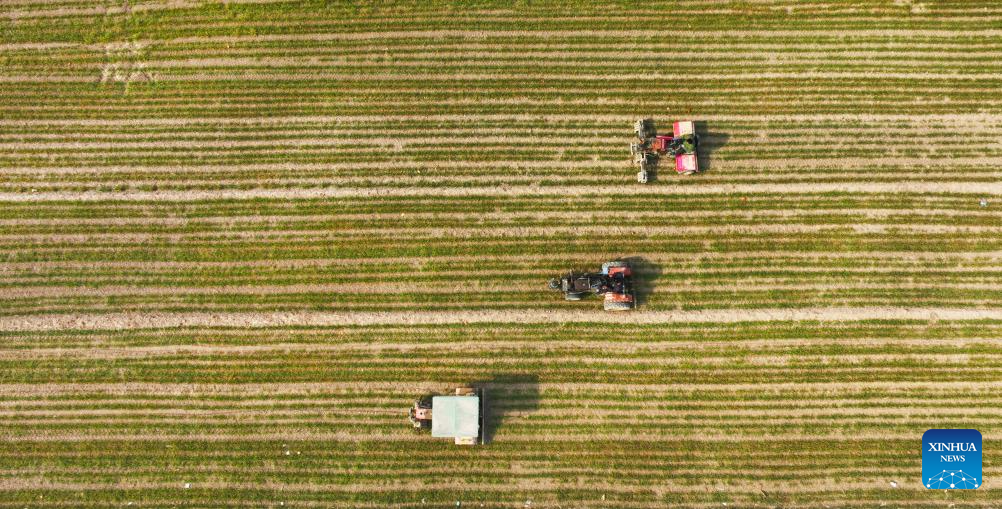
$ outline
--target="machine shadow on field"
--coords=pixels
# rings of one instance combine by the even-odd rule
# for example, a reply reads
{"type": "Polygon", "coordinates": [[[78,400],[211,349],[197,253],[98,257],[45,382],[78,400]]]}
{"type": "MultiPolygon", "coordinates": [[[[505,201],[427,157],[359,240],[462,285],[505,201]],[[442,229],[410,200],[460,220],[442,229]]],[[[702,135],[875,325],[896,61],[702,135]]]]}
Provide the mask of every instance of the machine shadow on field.
{"type": "Polygon", "coordinates": [[[650,295],[656,286],[656,282],[661,276],[661,267],[642,257],[635,256],[622,259],[628,262],[632,270],[633,276],[633,288],[635,299],[635,303],[637,307],[647,304],[650,295]]]}
{"type": "Polygon", "coordinates": [[[495,374],[486,380],[470,382],[471,387],[482,390],[484,402],[483,409],[484,417],[483,444],[491,444],[497,432],[506,422],[519,417],[523,417],[536,411],[539,406],[539,375],[517,373],[515,374],[495,374]]]}
{"type": "Polygon", "coordinates": [[[710,131],[706,121],[695,121],[694,126],[699,142],[697,153],[698,166],[701,172],[706,172],[711,170],[713,165],[713,153],[727,143],[729,136],[727,133],[710,131]]]}

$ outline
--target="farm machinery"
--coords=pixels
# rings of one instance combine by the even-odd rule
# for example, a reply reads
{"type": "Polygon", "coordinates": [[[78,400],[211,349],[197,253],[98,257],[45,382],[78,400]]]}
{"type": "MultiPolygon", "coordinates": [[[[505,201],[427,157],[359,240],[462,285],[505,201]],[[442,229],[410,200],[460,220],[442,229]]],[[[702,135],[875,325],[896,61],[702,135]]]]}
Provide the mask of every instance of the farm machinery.
{"type": "Polygon", "coordinates": [[[609,311],[625,311],[635,308],[635,298],[632,281],[632,269],[626,261],[611,261],[603,264],[601,272],[597,273],[589,273],[571,272],[559,279],[553,278],[549,284],[550,289],[562,292],[566,300],[573,301],[583,300],[589,294],[602,295],[604,300],[604,310],[609,311]]]}
{"type": "Polygon", "coordinates": [[[699,172],[697,154],[698,139],[693,121],[681,121],[673,123],[673,136],[659,135],[652,119],[641,119],[636,121],[634,127],[638,142],[631,144],[631,152],[634,162],[639,168],[637,179],[639,183],[648,183],[656,173],[661,157],[674,157],[676,172],[683,175],[690,175],[699,172]]]}
{"type": "Polygon", "coordinates": [[[456,445],[475,445],[483,442],[485,407],[485,398],[482,390],[469,387],[460,387],[455,389],[455,395],[425,395],[415,401],[409,412],[409,419],[413,427],[420,430],[430,430],[433,437],[440,438],[453,438],[456,445]]]}

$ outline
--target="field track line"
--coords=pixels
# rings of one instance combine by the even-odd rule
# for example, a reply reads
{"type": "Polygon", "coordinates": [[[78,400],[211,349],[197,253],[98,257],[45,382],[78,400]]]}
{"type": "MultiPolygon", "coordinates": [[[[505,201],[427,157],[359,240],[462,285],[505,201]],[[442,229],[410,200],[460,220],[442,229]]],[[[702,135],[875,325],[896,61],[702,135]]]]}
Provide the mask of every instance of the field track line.
{"type": "MultiPolygon", "coordinates": [[[[577,69],[591,69],[596,68],[621,70],[639,67],[638,63],[687,64],[689,56],[673,59],[662,50],[635,51],[631,52],[599,51],[578,52],[572,51],[522,51],[516,49],[510,53],[482,51],[455,52],[445,55],[424,51],[396,52],[401,61],[395,62],[394,69],[431,67],[437,64],[455,65],[473,60],[506,65],[523,65],[545,60],[561,66],[573,65],[577,69]]],[[[821,66],[830,65],[833,58],[847,59],[854,58],[892,57],[899,59],[893,61],[883,60],[872,63],[865,62],[856,67],[848,67],[854,70],[865,68],[879,69],[884,64],[892,64],[896,68],[948,69],[954,71],[964,67],[964,58],[976,64],[976,58],[999,58],[1002,53],[997,51],[983,52],[974,51],[957,55],[959,58],[950,62],[951,66],[944,66],[942,61],[930,61],[929,57],[941,56],[935,51],[906,52],[878,51],[836,51],[827,52],[799,52],[791,54],[760,53],[736,53],[724,58],[715,58],[703,64],[700,70],[727,69],[750,64],[773,64],[779,62],[790,64],[821,66]]],[[[296,54],[292,52],[292,56],[262,56],[258,57],[235,54],[190,52],[186,54],[165,55],[143,61],[149,69],[253,69],[276,68],[317,69],[333,67],[344,68],[378,68],[378,64],[368,57],[351,55],[327,56],[311,52],[296,54]]],[[[984,61],[980,70],[989,70],[984,61]]]]}
{"type": "MultiPolygon", "coordinates": [[[[63,141],[74,134],[61,134],[18,137],[29,141],[0,141],[0,150],[11,152],[47,150],[51,151],[102,150],[118,153],[141,154],[149,150],[183,149],[204,151],[237,148],[249,148],[258,153],[275,153],[274,150],[305,149],[327,149],[334,147],[342,150],[371,151],[373,147],[370,141],[352,137],[353,133],[346,133],[340,130],[331,130],[326,137],[316,137],[312,130],[302,129],[303,137],[298,138],[283,131],[267,131],[268,135],[278,132],[281,137],[251,139],[236,137],[210,139],[200,133],[185,133],[185,138],[172,140],[157,134],[147,135],[146,141],[131,141],[141,136],[134,133],[114,134],[99,133],[102,139],[91,141],[63,141]]],[[[427,135],[398,133],[392,145],[401,149],[445,145],[453,147],[479,148],[484,146],[485,138],[471,139],[457,136],[427,135]]],[[[505,133],[488,137],[492,145],[508,144],[537,149],[559,149],[567,146],[567,136],[536,136],[505,133]]],[[[598,148],[621,147],[628,137],[612,135],[575,136],[574,142],[578,146],[588,146],[598,148]]],[[[922,128],[903,130],[906,135],[926,135],[921,141],[906,145],[917,149],[937,140],[945,149],[952,140],[931,138],[935,131],[922,128]]],[[[800,148],[808,145],[826,148],[836,142],[845,140],[818,134],[807,140],[797,140],[800,148]]],[[[759,153],[788,151],[773,138],[774,145],[759,145],[759,153]]],[[[886,144],[860,142],[855,146],[860,150],[882,150],[886,144]]],[[[993,158],[986,156],[982,158],[960,158],[965,165],[993,158]]],[[[943,159],[926,157],[915,158],[916,162],[936,163],[943,159]]],[[[783,136],[779,130],[768,130],[772,137],[783,136]]],[[[983,129],[982,133],[998,134],[998,130],[983,129]]],[[[870,158],[844,157],[856,161],[864,161],[870,158]]],[[[757,161],[749,156],[748,163],[757,161]]],[[[803,130],[793,129],[796,134],[803,130]]],[[[478,134],[487,132],[478,129],[478,134]]]]}
{"type": "MultiPolygon", "coordinates": [[[[74,192],[0,193],[0,202],[87,201],[160,201],[175,202],[232,199],[338,199],[368,197],[402,197],[487,196],[578,195],[605,194],[591,186],[499,186],[495,187],[362,188],[330,187],[287,189],[257,189],[245,190],[233,189],[214,191],[198,190],[186,191],[138,192],[74,192]]],[[[860,182],[777,184],[701,184],[695,181],[691,184],[630,187],[630,194],[652,196],[733,194],[770,194],[869,193],[883,193],[968,194],[980,196],[1002,196],[1002,182],[910,182],[874,183],[860,182]]]]}
{"type": "Polygon", "coordinates": [[[688,311],[640,311],[623,314],[604,313],[600,311],[555,310],[526,310],[371,312],[258,312],[206,313],[197,312],[18,315],[0,317],[0,331],[114,330],[177,327],[214,327],[342,326],[491,323],[563,323],[567,322],[653,324],[676,323],[726,323],[772,321],[816,321],[831,322],[873,320],[979,320],[1002,319],[1002,309],[952,308],[861,307],[857,308],[738,309],[688,311]]]}
{"type": "MultiPolygon", "coordinates": [[[[398,81],[419,80],[426,82],[437,81],[448,83],[455,80],[463,80],[492,82],[505,79],[546,79],[574,81],[628,82],[632,80],[705,81],[757,81],[771,79],[887,79],[941,81],[952,84],[960,80],[985,80],[997,76],[997,72],[992,70],[980,70],[976,72],[938,72],[840,71],[802,71],[704,75],[698,74],[675,74],[658,72],[638,74],[549,74],[544,72],[438,73],[391,72],[367,73],[356,75],[318,70],[293,74],[286,72],[265,72],[269,69],[256,67],[242,72],[219,72],[205,71],[190,73],[169,73],[157,68],[149,68],[147,75],[155,82],[281,81],[328,80],[343,82],[374,80],[398,81]]],[[[32,74],[0,75],[0,83],[98,83],[102,79],[95,74],[36,75],[32,74]]],[[[550,104],[550,101],[532,101],[518,100],[499,104],[550,104]]],[[[628,102],[607,100],[603,104],[629,104],[628,102]]],[[[459,101],[447,104],[467,104],[459,101]]],[[[481,99],[476,102],[489,102],[481,99]]]]}
{"type": "MultiPolygon", "coordinates": [[[[0,273],[44,269],[63,269],[84,270],[110,268],[149,270],[209,268],[223,269],[245,267],[290,268],[325,267],[362,264],[410,264],[417,267],[430,262],[524,261],[524,255],[455,255],[447,256],[367,258],[348,259],[338,258],[272,259],[236,261],[96,261],[88,262],[66,261],[48,261],[0,263],[0,273]]],[[[743,251],[739,252],[706,252],[692,255],[691,263],[710,260],[723,260],[774,259],[823,261],[848,259],[857,260],[863,257],[884,260],[911,262],[934,261],[1002,261],[1002,251],[927,252],[911,251],[893,252],[879,251],[816,252],[812,251],[743,251]]],[[[626,253],[601,251],[587,254],[562,254],[556,259],[572,261],[589,262],[604,258],[615,258],[628,255],[644,257],[654,261],[667,261],[665,253],[626,253]]],[[[896,268],[870,267],[851,269],[841,267],[829,268],[817,267],[817,271],[836,271],[853,270],[894,272],[901,269],[896,268]]],[[[993,265],[987,268],[975,267],[950,267],[950,272],[988,271],[995,272],[999,269],[993,265]]],[[[745,268],[723,268],[728,271],[743,270],[758,271],[757,267],[745,268]]]]}
{"type": "MultiPolygon", "coordinates": [[[[720,41],[739,42],[746,39],[774,39],[784,43],[805,36],[820,36],[835,39],[840,36],[839,42],[859,40],[866,37],[877,37],[892,40],[913,41],[917,37],[932,39],[982,38],[990,40],[1002,37],[1002,29],[968,29],[960,30],[938,29],[839,29],[837,35],[830,30],[819,28],[802,30],[715,30],[711,31],[673,30],[457,30],[453,29],[368,31],[362,32],[263,34],[233,36],[223,35],[192,36],[161,40],[147,39],[136,41],[140,45],[158,44],[168,46],[177,44],[299,42],[407,40],[425,39],[436,40],[452,38],[467,42],[489,39],[514,40],[548,40],[573,38],[579,40],[619,39],[632,40],[643,38],[659,41],[673,40],[677,38],[706,40],[710,42],[720,41]]],[[[105,44],[61,44],[60,47],[71,47],[104,50],[105,44]]],[[[23,48],[25,43],[0,44],[0,51],[23,48]]],[[[4,12],[6,18],[18,15],[30,16],[32,11],[16,12],[4,12]]],[[[100,8],[100,14],[115,11],[116,7],[100,8]]],[[[43,13],[52,11],[35,11],[43,13]]]]}
{"type": "MultiPolygon", "coordinates": [[[[955,408],[939,405],[930,406],[908,402],[900,407],[871,408],[864,405],[848,406],[842,401],[838,406],[823,407],[769,408],[735,408],[723,405],[709,409],[685,409],[632,406],[628,408],[610,408],[591,404],[586,408],[551,408],[536,410],[496,409],[497,413],[507,417],[531,415],[534,419],[570,418],[577,424],[587,423],[603,424],[601,417],[615,417],[625,423],[651,421],[652,417],[669,418],[707,416],[742,417],[741,422],[748,424],[786,424],[794,422],[804,422],[806,418],[822,417],[866,421],[871,424],[878,419],[888,417],[926,419],[937,414],[948,415],[954,418],[963,416],[969,419],[984,419],[990,416],[1002,417],[1002,408],[994,407],[979,408],[968,406],[955,408]],[[636,415],[635,409],[641,409],[643,413],[636,415]],[[785,419],[765,419],[768,417],[780,417],[785,419]]],[[[100,418],[103,423],[127,422],[131,424],[157,422],[169,417],[186,418],[206,418],[224,422],[230,416],[246,422],[275,423],[279,420],[291,424],[300,424],[307,419],[315,419],[325,411],[320,408],[290,409],[276,408],[267,416],[262,416],[260,407],[242,408],[204,408],[200,406],[189,408],[179,406],[167,408],[138,408],[114,409],[96,408],[0,410],[0,419],[31,419],[33,423],[43,424],[55,422],[96,423],[100,418]],[[300,418],[298,422],[288,418],[300,418]]],[[[353,408],[344,410],[340,415],[350,419],[387,417],[399,419],[400,409],[382,406],[368,409],[353,408]]],[[[327,400],[315,405],[333,407],[345,401],[327,400]]],[[[729,418],[728,423],[740,422],[729,418]]]]}
{"type": "MultiPolygon", "coordinates": [[[[442,491],[462,493],[463,490],[475,489],[479,491],[506,494],[515,491],[541,494],[553,491],[559,494],[568,488],[576,486],[577,481],[557,481],[546,477],[536,478],[515,477],[504,483],[470,483],[464,480],[431,482],[425,481],[397,481],[355,482],[351,484],[337,484],[268,482],[266,487],[279,493],[380,493],[442,491]]],[[[178,489],[180,482],[161,482],[132,480],[103,483],[52,481],[42,476],[28,476],[0,480],[0,492],[30,490],[78,492],[114,489],[119,490],[149,490],[154,491],[178,489]]],[[[850,490],[873,489],[886,486],[883,481],[837,482],[829,478],[816,481],[801,481],[771,485],[769,491],[773,493],[822,493],[834,490],[850,490]]],[[[656,491],[663,495],[678,493],[705,493],[708,489],[705,485],[657,482],[652,484],[648,481],[638,485],[630,484],[589,481],[588,486],[592,489],[621,494],[656,491]]],[[[206,481],[192,484],[196,489],[229,491],[262,489],[261,484],[244,482],[206,481]]],[[[717,483],[713,488],[717,493],[746,493],[762,489],[763,480],[717,483]]],[[[408,442],[428,440],[420,435],[412,434],[408,442]]],[[[925,490],[921,485],[911,484],[911,491],[925,490]]],[[[397,441],[402,437],[392,437],[392,441],[397,441]]],[[[450,477],[443,474],[440,478],[450,477]]]]}
{"type": "MultiPolygon", "coordinates": [[[[77,166],[10,166],[4,173],[24,175],[49,174],[98,176],[119,172],[133,174],[169,172],[176,177],[183,174],[194,175],[187,180],[196,182],[200,173],[235,173],[257,171],[319,171],[330,175],[324,178],[269,178],[255,181],[306,184],[310,187],[348,185],[366,182],[368,187],[390,184],[396,185],[430,183],[440,186],[445,182],[456,181],[467,183],[480,182],[504,186],[511,182],[560,176],[546,171],[570,169],[579,170],[598,170],[579,176],[597,178],[614,174],[629,175],[632,168],[627,162],[606,160],[552,161],[506,160],[492,162],[436,161],[333,163],[264,163],[203,165],[197,164],[140,165],[130,166],[115,165],[99,166],[88,164],[77,166]],[[451,169],[466,170],[477,174],[433,174],[424,175],[400,174],[406,171],[421,171],[426,169],[435,170],[451,169]],[[361,170],[385,170],[379,174],[362,176],[340,175],[341,171],[356,171],[361,170]],[[521,170],[532,169],[545,170],[531,175],[503,175],[512,168],[521,170]],[[498,168],[501,174],[492,175],[480,173],[498,168]]],[[[716,171],[700,176],[701,181],[719,178],[762,178],[795,176],[802,179],[841,178],[859,183],[860,169],[881,169],[879,176],[929,177],[937,172],[953,171],[955,182],[965,178],[965,169],[995,170],[1002,165],[1002,157],[958,157],[950,159],[935,159],[916,157],[884,157],[873,159],[845,157],[836,162],[823,158],[776,160],[734,159],[714,162],[719,169],[738,173],[732,176],[716,171]],[[886,169],[895,169],[895,173],[888,173],[886,169]],[[746,170],[758,170],[746,175],[746,170]]],[[[129,184],[157,184],[163,181],[135,179],[131,174],[128,179],[129,184]]],[[[208,180],[213,183],[245,183],[249,180],[231,177],[227,180],[208,180]]],[[[999,177],[999,172],[982,171],[973,176],[984,178],[999,177]]],[[[669,176],[664,181],[673,183],[675,177],[669,176]]],[[[35,184],[40,187],[60,182],[35,184]]]]}
{"type": "MultiPolygon", "coordinates": [[[[873,339],[829,340],[812,338],[797,340],[676,341],[627,342],[577,341],[457,341],[437,343],[351,343],[339,342],[335,344],[304,342],[289,342],[252,345],[214,345],[210,346],[181,344],[153,346],[96,347],[91,345],[66,347],[0,350],[0,360],[36,361],[49,358],[93,359],[132,359],[162,356],[184,356],[188,358],[199,356],[270,354],[295,352],[366,353],[380,353],[387,351],[425,355],[464,354],[475,350],[506,352],[517,349],[524,351],[567,352],[574,354],[574,350],[602,351],[607,355],[621,355],[641,352],[649,354],[736,349],[756,349],[762,351],[772,351],[809,346],[881,347],[894,346],[907,346],[915,348],[931,348],[942,346],[945,340],[938,339],[916,340],[873,339]]],[[[865,358],[879,360],[920,357],[931,361],[956,363],[970,361],[969,355],[949,355],[920,353],[912,355],[872,355],[865,358]]],[[[758,355],[754,356],[741,356],[742,360],[764,364],[790,360],[793,356],[758,355]]],[[[963,346],[999,344],[1000,340],[984,338],[963,338],[963,346]]],[[[856,355],[839,355],[839,361],[855,361],[865,357],[856,355]]],[[[734,358],[720,356],[705,364],[713,364],[734,358]]],[[[609,359],[596,359],[597,365],[609,359]]],[[[636,362],[630,359],[615,363],[636,362]]],[[[571,359],[580,360],[585,357],[576,356],[571,359]]],[[[557,356],[548,360],[556,362],[557,356]]],[[[700,357],[709,361],[711,357],[700,357]]],[[[837,356],[825,355],[830,359],[837,356]]]]}
{"type": "Polygon", "coordinates": [[[186,233],[138,233],[20,234],[0,235],[0,241],[6,244],[19,242],[40,243],[44,242],[87,244],[108,242],[135,243],[158,241],[182,242],[188,240],[201,240],[221,238],[230,240],[263,241],[278,239],[339,239],[359,237],[370,240],[408,236],[412,239],[533,239],[558,235],[583,234],[630,236],[729,234],[733,236],[770,234],[779,235],[823,234],[837,231],[862,235],[898,233],[933,234],[1002,234],[1002,226],[930,224],[915,224],[911,222],[891,223],[810,224],[792,223],[702,226],[583,226],[574,224],[549,227],[531,226],[439,227],[390,228],[361,228],[348,231],[339,231],[327,229],[205,231],[186,233]]]}
{"type": "MultiPolygon", "coordinates": [[[[112,226],[153,225],[175,227],[206,224],[228,226],[288,223],[329,222],[333,217],[327,214],[246,215],[179,217],[135,217],[133,211],[123,211],[127,215],[113,217],[37,218],[0,219],[0,226],[78,226],[87,225],[112,226]]],[[[695,210],[685,212],[686,217],[713,218],[759,219],[764,217],[785,218],[825,216],[865,217],[869,219],[884,219],[895,216],[916,216],[924,218],[941,217],[996,217],[996,213],[991,211],[943,209],[907,210],[888,208],[864,208],[842,209],[833,208],[799,209],[783,208],[779,209],[708,210],[695,210]]],[[[500,221],[509,221],[519,219],[572,221],[583,221],[581,211],[513,211],[509,212],[412,212],[340,213],[335,217],[340,220],[380,220],[399,221],[403,219],[443,219],[477,221],[488,219],[500,221]]],[[[665,210],[661,211],[630,211],[631,218],[663,219],[677,217],[678,211],[665,210]]],[[[589,217],[595,213],[589,213],[584,217],[589,217]]]]}
{"type": "MultiPolygon", "coordinates": [[[[24,127],[43,126],[136,126],[140,127],[190,125],[273,125],[287,127],[291,124],[370,124],[374,122],[386,122],[386,116],[366,115],[294,115],[290,116],[258,117],[114,118],[104,119],[0,119],[0,126],[24,127]]],[[[870,124],[891,122],[912,125],[927,125],[932,121],[973,127],[1002,124],[1002,113],[938,113],[916,114],[881,113],[819,113],[815,114],[707,114],[699,116],[699,120],[719,122],[753,122],[757,125],[775,123],[837,123],[854,122],[870,124]]],[[[571,121],[582,122],[586,121],[607,124],[623,124],[624,138],[629,138],[629,126],[635,119],[633,115],[613,114],[549,114],[510,113],[506,114],[456,114],[394,115],[394,121],[460,122],[471,121],[489,122],[518,121],[538,123],[566,122],[571,121]]]]}
{"type": "MultiPolygon", "coordinates": [[[[325,432],[294,429],[279,433],[248,433],[234,434],[197,432],[187,433],[96,433],[87,431],[71,432],[52,432],[30,435],[0,435],[0,444],[8,441],[37,443],[50,442],[137,441],[152,442],[195,441],[203,442],[324,441],[353,443],[364,442],[426,442],[428,437],[414,433],[409,429],[403,428],[394,434],[384,433],[325,432]]],[[[664,434],[646,432],[628,433],[596,433],[588,428],[571,434],[555,435],[551,433],[537,434],[524,434],[505,436],[504,442],[533,443],[545,442],[582,443],[609,441],[656,442],[662,445],[671,440],[718,442],[829,442],[835,440],[872,441],[898,440],[915,442],[915,432],[852,433],[802,434],[788,433],[765,435],[760,433],[745,435],[733,433],[701,433],[697,435],[688,435],[681,439],[673,434],[673,429],[667,429],[664,434]]],[[[982,431],[985,439],[996,440],[1002,435],[994,435],[992,431],[982,431]]],[[[413,385],[404,390],[413,393],[413,385]]]]}
{"type": "MultiPolygon", "coordinates": [[[[439,39],[451,37],[468,41],[491,38],[521,40],[532,38],[544,39],[563,38],[587,39],[610,38],[632,39],[648,38],[660,41],[671,40],[676,37],[708,39],[713,40],[735,40],[753,37],[775,38],[783,40],[811,35],[818,35],[835,38],[835,34],[826,29],[808,30],[718,30],[705,32],[680,30],[469,30],[439,29],[427,30],[299,34],[265,34],[246,36],[193,36],[160,41],[166,44],[181,44],[211,42],[226,43],[252,42],[321,41],[352,40],[409,39],[439,39]]],[[[1002,36],[1002,30],[996,29],[949,30],[945,29],[839,29],[837,34],[848,40],[857,40],[862,37],[898,38],[908,40],[916,37],[954,39],[961,37],[996,39],[1002,36]]]]}
{"type": "MultiPolygon", "coordinates": [[[[95,287],[85,287],[73,285],[53,286],[24,286],[5,289],[0,296],[0,302],[19,299],[104,297],[242,295],[279,295],[312,294],[395,295],[411,292],[419,292],[423,294],[444,295],[496,293],[536,293],[544,288],[540,281],[532,282],[533,272],[526,269],[526,279],[521,281],[506,280],[494,282],[479,281],[472,286],[458,277],[450,282],[363,282],[349,281],[333,284],[249,285],[219,286],[127,286],[115,285],[95,287]]],[[[822,281],[802,283],[785,283],[789,276],[769,278],[744,278],[734,284],[718,284],[695,280],[677,280],[670,285],[673,290],[693,291],[742,292],[752,288],[757,291],[772,290],[801,290],[836,291],[870,289],[925,290],[948,289],[994,292],[1002,290],[1002,284],[994,281],[988,283],[966,282],[903,283],[894,281],[885,283],[853,282],[840,275],[838,282],[822,281]]],[[[516,275],[509,271],[496,271],[490,276],[507,277],[516,275]]],[[[480,273],[478,277],[483,278],[486,274],[480,273]]]]}
{"type": "MultiPolygon", "coordinates": [[[[123,396],[152,395],[158,397],[204,397],[217,395],[246,397],[257,396],[314,396],[333,393],[353,395],[359,391],[383,391],[398,398],[418,392],[445,391],[455,387],[455,383],[468,383],[470,380],[461,380],[433,382],[394,381],[369,381],[347,382],[333,380],[328,382],[211,383],[130,382],[114,383],[0,383],[0,394],[13,395],[35,399],[54,396],[86,395],[123,396]]],[[[997,395],[1002,388],[1002,381],[973,382],[928,380],[884,381],[867,380],[848,382],[793,382],[690,384],[638,384],[575,382],[558,382],[531,384],[515,382],[511,383],[498,382],[484,384],[489,388],[538,390],[545,393],[551,391],[574,394],[595,392],[605,395],[632,394],[685,394],[711,392],[756,393],[788,393],[802,398],[804,394],[825,394],[850,391],[866,393],[876,390],[922,394],[941,392],[949,396],[961,393],[990,392],[997,395]]]]}
{"type": "MultiPolygon", "coordinates": [[[[634,398],[626,404],[617,393],[605,398],[599,393],[562,394],[571,397],[567,399],[554,399],[548,409],[528,409],[520,405],[495,407],[501,415],[573,415],[584,410],[578,402],[587,400],[589,415],[614,414],[643,409],[653,412],[679,412],[699,414],[738,412],[753,415],[774,409],[786,413],[834,412],[843,411],[854,414],[885,415],[913,405],[920,411],[940,410],[957,414],[969,414],[984,411],[987,415],[1002,412],[1002,407],[988,407],[999,403],[999,398],[984,399],[988,391],[981,391],[962,399],[952,398],[944,393],[935,398],[913,398],[905,396],[856,397],[850,393],[820,400],[812,393],[807,392],[784,395],[789,396],[765,401],[746,400],[662,402],[660,398],[642,401],[634,398]]],[[[0,402],[0,413],[8,417],[19,412],[34,416],[123,415],[150,410],[151,414],[157,414],[231,411],[236,412],[257,411],[264,407],[271,407],[285,414],[304,414],[361,401],[367,402],[367,408],[354,407],[355,416],[399,415],[397,407],[402,399],[400,393],[396,396],[371,393],[363,394],[329,393],[305,396],[290,395],[258,397],[253,395],[227,401],[215,401],[209,395],[164,397],[152,394],[120,397],[97,394],[95,399],[73,398],[34,399],[31,395],[17,396],[0,402]],[[112,402],[124,406],[116,408],[89,408],[94,402],[112,402]]],[[[519,390],[509,391],[503,387],[491,387],[491,392],[519,394],[519,390]]],[[[546,395],[556,398],[561,395],[552,392],[546,395]]],[[[715,390],[714,395],[726,395],[715,390]]]]}

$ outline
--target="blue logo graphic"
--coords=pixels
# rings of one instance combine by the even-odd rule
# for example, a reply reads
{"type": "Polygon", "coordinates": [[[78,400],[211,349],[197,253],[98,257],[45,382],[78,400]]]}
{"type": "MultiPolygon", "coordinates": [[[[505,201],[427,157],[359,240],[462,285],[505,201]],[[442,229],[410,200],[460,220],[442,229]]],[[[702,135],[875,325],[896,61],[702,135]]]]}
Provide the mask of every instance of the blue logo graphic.
{"type": "Polygon", "coordinates": [[[923,484],[927,489],[977,489],[982,483],[982,436],[979,431],[972,429],[929,429],[923,436],[922,468],[923,484]]]}

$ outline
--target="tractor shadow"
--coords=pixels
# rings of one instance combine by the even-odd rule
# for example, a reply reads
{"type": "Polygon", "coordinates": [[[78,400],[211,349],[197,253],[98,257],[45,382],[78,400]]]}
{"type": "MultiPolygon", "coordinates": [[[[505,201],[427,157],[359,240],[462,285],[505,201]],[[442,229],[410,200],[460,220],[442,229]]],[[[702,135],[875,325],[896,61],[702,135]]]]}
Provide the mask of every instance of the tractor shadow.
{"type": "Polygon", "coordinates": [[[661,270],[660,266],[653,263],[645,258],[636,256],[634,257],[629,257],[622,259],[629,263],[633,273],[633,288],[637,307],[647,304],[650,295],[656,286],[656,281],[661,277],[661,270]]]}
{"type": "Polygon", "coordinates": [[[698,165],[701,172],[706,172],[711,170],[713,165],[713,153],[728,143],[729,135],[723,132],[710,132],[706,121],[694,121],[694,127],[699,140],[697,155],[698,165]]]}
{"type": "Polygon", "coordinates": [[[514,419],[523,418],[538,410],[540,397],[539,390],[539,376],[532,374],[496,374],[486,380],[471,382],[470,386],[482,390],[484,401],[483,411],[484,415],[483,444],[488,444],[492,443],[497,433],[506,423],[514,419]]]}

